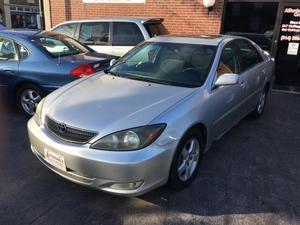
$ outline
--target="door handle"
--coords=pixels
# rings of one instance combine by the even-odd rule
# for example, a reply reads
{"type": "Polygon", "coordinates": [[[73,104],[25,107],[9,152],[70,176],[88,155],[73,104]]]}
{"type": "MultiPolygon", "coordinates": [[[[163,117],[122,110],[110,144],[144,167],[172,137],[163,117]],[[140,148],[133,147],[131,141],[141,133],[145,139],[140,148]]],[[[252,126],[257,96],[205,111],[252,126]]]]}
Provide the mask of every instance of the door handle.
{"type": "Polygon", "coordinates": [[[1,69],[5,72],[9,73],[13,73],[16,71],[12,68],[9,67],[1,69]]]}
{"type": "Polygon", "coordinates": [[[244,89],[245,87],[246,89],[246,83],[243,79],[240,84],[240,87],[244,89]]]}

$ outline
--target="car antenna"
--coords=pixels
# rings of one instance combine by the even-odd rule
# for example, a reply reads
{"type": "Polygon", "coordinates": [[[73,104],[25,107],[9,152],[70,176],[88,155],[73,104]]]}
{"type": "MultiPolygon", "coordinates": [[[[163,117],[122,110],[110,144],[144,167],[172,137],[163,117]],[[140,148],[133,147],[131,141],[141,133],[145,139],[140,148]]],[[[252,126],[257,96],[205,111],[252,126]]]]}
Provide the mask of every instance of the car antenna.
{"type": "MultiPolygon", "coordinates": [[[[60,51],[58,51],[58,65],[62,64],[61,63],[61,60],[60,51]]],[[[58,34],[58,38],[60,42],[60,34],[58,34]]]]}

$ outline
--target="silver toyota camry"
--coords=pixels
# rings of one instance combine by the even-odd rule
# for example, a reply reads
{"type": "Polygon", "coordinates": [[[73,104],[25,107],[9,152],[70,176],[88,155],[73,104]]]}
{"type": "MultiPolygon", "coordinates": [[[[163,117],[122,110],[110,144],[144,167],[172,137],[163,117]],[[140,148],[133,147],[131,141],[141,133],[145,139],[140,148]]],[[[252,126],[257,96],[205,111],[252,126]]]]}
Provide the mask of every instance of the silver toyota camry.
{"type": "Polygon", "coordinates": [[[150,39],[135,48],[117,61],[107,70],[87,78],[80,79],[57,90],[41,101],[34,116],[27,124],[32,151],[43,164],[61,176],[74,182],[118,195],[133,196],[142,194],[167,183],[172,187],[177,189],[184,188],[194,180],[197,174],[201,157],[214,141],[218,139],[243,118],[247,115],[257,119],[263,114],[268,92],[272,85],[274,70],[274,61],[255,44],[249,40],[241,37],[223,36],[179,37],[163,36],[150,39]]]}

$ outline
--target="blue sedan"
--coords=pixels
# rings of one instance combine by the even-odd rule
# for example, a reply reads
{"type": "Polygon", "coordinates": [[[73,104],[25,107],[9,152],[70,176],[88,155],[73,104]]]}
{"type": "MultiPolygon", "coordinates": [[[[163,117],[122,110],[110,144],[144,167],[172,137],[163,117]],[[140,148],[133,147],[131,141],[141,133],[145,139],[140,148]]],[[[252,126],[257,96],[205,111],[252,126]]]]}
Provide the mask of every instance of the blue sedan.
{"type": "Polygon", "coordinates": [[[87,76],[96,72],[104,69],[109,66],[109,63],[113,56],[97,53],[73,39],[62,35],[51,32],[43,32],[24,30],[2,30],[0,33],[0,89],[6,93],[12,102],[16,104],[19,110],[25,114],[30,116],[34,114],[37,104],[45,95],[58,88],[76,79],[87,76]]]}

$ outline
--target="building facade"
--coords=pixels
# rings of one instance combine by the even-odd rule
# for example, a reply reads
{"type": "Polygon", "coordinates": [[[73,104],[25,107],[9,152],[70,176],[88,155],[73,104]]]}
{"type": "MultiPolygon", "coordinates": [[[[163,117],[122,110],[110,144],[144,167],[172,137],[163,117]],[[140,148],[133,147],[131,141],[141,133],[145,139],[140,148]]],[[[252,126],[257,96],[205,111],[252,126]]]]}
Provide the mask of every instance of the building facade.
{"type": "Polygon", "coordinates": [[[43,0],[44,4],[46,28],[48,29],[57,24],[69,20],[91,18],[106,16],[158,17],[163,17],[166,28],[172,34],[209,34],[228,33],[245,36],[253,40],[272,55],[276,61],[276,83],[284,85],[300,86],[300,0],[215,0],[215,4],[211,12],[208,13],[208,9],[204,7],[204,0],[43,0]]]}
{"type": "Polygon", "coordinates": [[[100,1],[90,0],[46,0],[46,2],[50,2],[51,18],[51,25],[53,26],[61,22],[68,20],[77,19],[92,18],[104,16],[122,16],[145,17],[162,17],[165,19],[164,23],[170,33],[182,33],[189,34],[197,32],[215,33],[219,33],[220,29],[223,6],[223,1],[217,1],[213,11],[208,16],[207,9],[203,7],[202,1],[196,0],[122,0],[104,0],[100,1]],[[125,2],[123,3],[102,3],[104,2],[125,2]],[[133,2],[141,2],[139,3],[131,3],[133,2]]]}
{"type": "MultiPolygon", "coordinates": [[[[2,6],[2,12],[3,24],[4,24],[9,28],[28,28],[35,29],[39,27],[40,25],[40,1],[38,0],[2,0],[0,4],[0,10],[2,6]]],[[[0,12],[0,21],[1,19],[1,10],[0,12]]]]}
{"type": "Polygon", "coordinates": [[[5,20],[4,15],[4,2],[2,1],[0,1],[0,23],[5,24],[5,21],[4,18],[5,20]]]}

